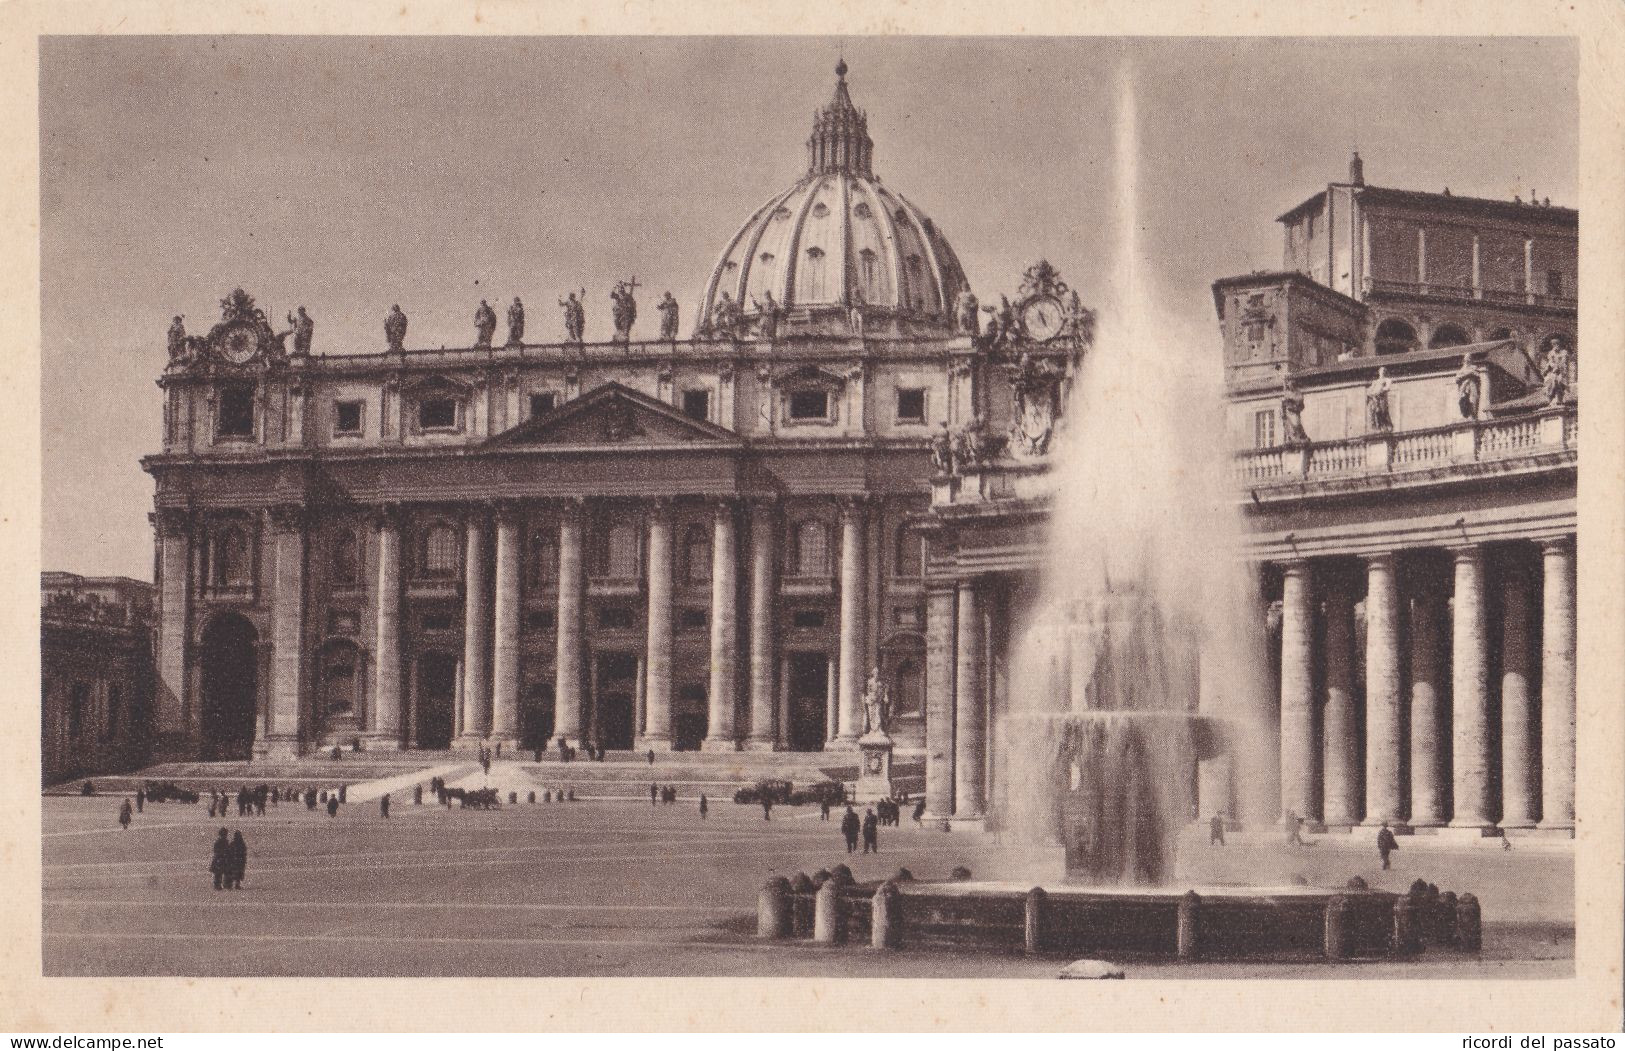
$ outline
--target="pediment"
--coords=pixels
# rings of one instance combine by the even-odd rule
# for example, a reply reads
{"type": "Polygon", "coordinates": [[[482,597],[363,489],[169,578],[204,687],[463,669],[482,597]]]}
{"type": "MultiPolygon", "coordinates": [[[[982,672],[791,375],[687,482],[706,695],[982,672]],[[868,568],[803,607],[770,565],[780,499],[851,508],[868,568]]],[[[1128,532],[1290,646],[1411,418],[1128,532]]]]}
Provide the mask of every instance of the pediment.
{"type": "Polygon", "coordinates": [[[613,381],[496,436],[487,441],[487,447],[656,445],[682,443],[738,445],[736,434],[718,425],[688,417],[674,407],[613,381]]]}
{"type": "Polygon", "coordinates": [[[838,390],[844,388],[846,382],[845,378],[815,365],[807,364],[782,375],[775,381],[781,387],[796,387],[838,390]]]}

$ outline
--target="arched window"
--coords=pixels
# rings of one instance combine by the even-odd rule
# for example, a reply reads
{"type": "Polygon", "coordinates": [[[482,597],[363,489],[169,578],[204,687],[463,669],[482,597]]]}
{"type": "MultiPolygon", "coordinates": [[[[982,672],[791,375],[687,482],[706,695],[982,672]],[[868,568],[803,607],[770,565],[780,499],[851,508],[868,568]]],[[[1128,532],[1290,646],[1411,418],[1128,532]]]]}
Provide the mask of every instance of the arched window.
{"type": "Polygon", "coordinates": [[[233,526],[224,530],[216,536],[214,554],[214,583],[218,586],[241,586],[251,582],[249,548],[247,536],[241,528],[233,526]]]}
{"type": "Polygon", "coordinates": [[[684,579],[691,584],[707,582],[711,579],[712,549],[710,535],[704,527],[695,524],[686,531],[684,542],[684,579]]]}
{"type": "Polygon", "coordinates": [[[552,531],[548,529],[532,531],[528,566],[530,583],[541,584],[552,582],[556,578],[558,566],[558,552],[552,531]]]}
{"type": "Polygon", "coordinates": [[[457,535],[452,526],[446,523],[435,523],[426,530],[423,538],[421,565],[424,575],[434,577],[450,577],[457,573],[459,561],[457,535]]]}
{"type": "Polygon", "coordinates": [[[357,698],[358,661],[356,646],[347,642],[336,642],[329,645],[322,653],[321,688],[324,712],[330,715],[351,713],[355,709],[357,698]]]}
{"type": "Polygon", "coordinates": [[[1513,339],[1514,335],[1509,328],[1502,327],[1494,330],[1488,335],[1487,339],[1492,342],[1513,339]]]}
{"type": "Polygon", "coordinates": [[[829,572],[828,543],[828,533],[824,524],[816,521],[806,521],[797,526],[795,537],[795,557],[796,575],[807,577],[826,576],[829,572]]]}
{"type": "Polygon", "coordinates": [[[923,539],[918,529],[911,525],[904,525],[897,528],[895,540],[893,568],[894,576],[902,578],[915,578],[922,575],[924,550],[923,539]]]}
{"type": "Polygon", "coordinates": [[[1439,325],[1435,330],[1429,342],[1430,349],[1435,349],[1466,345],[1471,343],[1471,337],[1461,326],[1451,323],[1439,325]]]}
{"type": "Polygon", "coordinates": [[[872,211],[866,203],[860,202],[854,208],[854,216],[860,219],[868,219],[872,217],[872,211]]]}
{"type": "Polygon", "coordinates": [[[878,296],[877,281],[878,276],[876,252],[869,248],[863,248],[859,254],[860,276],[866,298],[872,299],[878,296]]]}
{"type": "Polygon", "coordinates": [[[604,567],[606,575],[614,579],[634,579],[638,576],[639,562],[636,528],[627,522],[611,525],[606,534],[604,567]]]}
{"type": "Polygon", "coordinates": [[[358,585],[360,578],[360,561],[357,536],[349,530],[343,530],[334,537],[332,552],[332,570],[333,580],[336,585],[352,587],[358,585]]]}
{"type": "Polygon", "coordinates": [[[906,657],[897,664],[892,683],[890,700],[892,714],[899,716],[919,714],[923,710],[924,696],[924,669],[921,661],[913,657],[906,657]]]}
{"type": "Polygon", "coordinates": [[[807,298],[814,301],[827,299],[825,264],[825,254],[821,248],[814,246],[807,249],[804,277],[807,298]]]}
{"type": "Polygon", "coordinates": [[[1376,332],[1376,350],[1379,355],[1401,354],[1417,349],[1418,341],[1415,331],[1408,323],[1398,319],[1390,318],[1379,325],[1376,332]]]}

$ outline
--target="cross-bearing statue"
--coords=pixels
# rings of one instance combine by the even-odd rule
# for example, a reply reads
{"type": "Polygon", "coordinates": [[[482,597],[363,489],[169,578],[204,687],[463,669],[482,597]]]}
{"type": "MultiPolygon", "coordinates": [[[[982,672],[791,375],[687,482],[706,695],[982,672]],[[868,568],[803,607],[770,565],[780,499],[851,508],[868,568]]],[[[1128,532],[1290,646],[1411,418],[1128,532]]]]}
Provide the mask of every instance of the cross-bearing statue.
{"type": "Polygon", "coordinates": [[[397,303],[391,309],[384,322],[384,327],[389,349],[393,351],[403,351],[408,324],[408,319],[397,303]]]}
{"type": "Polygon", "coordinates": [[[482,299],[474,317],[474,321],[476,329],[476,347],[487,348],[491,346],[497,322],[495,313],[486,300],[482,299]]]}
{"type": "Polygon", "coordinates": [[[519,297],[515,296],[507,311],[508,335],[506,343],[509,347],[522,345],[525,326],[525,314],[523,305],[519,297]]]}
{"type": "Polygon", "coordinates": [[[576,292],[568,293],[566,299],[558,301],[563,309],[563,318],[568,342],[584,343],[585,314],[584,309],[585,290],[581,288],[579,300],[576,292]]]}
{"type": "Polygon", "coordinates": [[[1368,424],[1368,432],[1389,432],[1393,427],[1389,397],[1392,386],[1392,382],[1387,375],[1385,367],[1379,367],[1376,377],[1366,389],[1366,401],[1368,424]]]}
{"type": "Polygon", "coordinates": [[[678,338],[679,320],[679,305],[668,289],[656,307],[661,317],[659,338],[663,341],[674,341],[678,338]]]}

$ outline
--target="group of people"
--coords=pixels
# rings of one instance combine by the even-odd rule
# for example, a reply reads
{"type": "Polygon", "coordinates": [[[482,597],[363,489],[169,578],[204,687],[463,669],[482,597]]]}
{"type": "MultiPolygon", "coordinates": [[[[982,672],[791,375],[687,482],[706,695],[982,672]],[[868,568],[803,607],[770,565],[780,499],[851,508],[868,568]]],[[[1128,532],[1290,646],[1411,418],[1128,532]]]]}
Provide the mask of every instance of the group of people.
{"type": "Polygon", "coordinates": [[[245,840],[239,829],[228,836],[227,828],[221,827],[213,846],[209,869],[213,877],[214,890],[231,889],[241,889],[246,869],[248,853],[245,840]]]}
{"type": "Polygon", "coordinates": [[[661,786],[651,782],[649,789],[651,805],[657,805],[661,803],[672,804],[677,802],[678,794],[675,786],[661,786]]]}
{"type": "MultiPolygon", "coordinates": [[[[606,749],[597,741],[588,742],[583,740],[581,747],[589,759],[600,762],[604,761],[606,754],[606,749]]],[[[560,762],[569,762],[575,760],[577,753],[577,749],[569,745],[564,738],[560,737],[557,744],[560,762]]],[[[543,749],[537,748],[537,761],[541,762],[543,749]]]]}
{"type": "Polygon", "coordinates": [[[268,802],[274,805],[279,801],[280,791],[263,783],[253,787],[242,785],[234,796],[229,792],[218,790],[210,790],[209,814],[210,818],[226,816],[234,800],[238,817],[263,816],[268,802]]]}
{"type": "Polygon", "coordinates": [[[862,853],[866,854],[873,853],[878,854],[878,830],[880,821],[874,808],[869,808],[860,820],[853,806],[848,804],[841,822],[841,829],[848,854],[857,851],[860,834],[862,842],[862,853]]]}

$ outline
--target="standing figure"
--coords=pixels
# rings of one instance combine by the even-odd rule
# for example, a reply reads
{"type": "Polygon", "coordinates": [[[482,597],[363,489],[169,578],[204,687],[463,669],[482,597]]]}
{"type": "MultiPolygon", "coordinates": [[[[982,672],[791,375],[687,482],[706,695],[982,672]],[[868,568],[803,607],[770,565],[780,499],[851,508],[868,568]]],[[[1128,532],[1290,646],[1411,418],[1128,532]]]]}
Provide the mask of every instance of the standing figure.
{"type": "Polygon", "coordinates": [[[1064,332],[1081,346],[1088,347],[1092,344],[1095,321],[1095,312],[1082,305],[1080,296],[1076,289],[1071,289],[1065,308],[1064,332]]]}
{"type": "Polygon", "coordinates": [[[856,851],[861,825],[861,821],[850,804],[848,805],[841,822],[841,830],[848,854],[856,851]]]}
{"type": "Polygon", "coordinates": [[[118,821],[122,829],[127,830],[132,820],[132,808],[130,800],[127,797],[122,803],[118,815],[118,821]]]}
{"type": "Polygon", "coordinates": [[[634,292],[637,285],[635,277],[630,281],[618,281],[610,295],[613,303],[612,316],[615,331],[614,342],[630,342],[630,333],[637,316],[637,308],[634,292]]]}
{"type": "Polygon", "coordinates": [[[876,665],[871,670],[863,691],[863,699],[865,718],[865,732],[877,732],[884,733],[887,714],[887,690],[882,680],[880,668],[876,665]]]}
{"type": "Polygon", "coordinates": [[[384,326],[389,349],[398,352],[403,351],[408,324],[408,318],[397,304],[392,306],[390,313],[386,317],[384,326]]]}
{"type": "Polygon", "coordinates": [[[952,473],[954,438],[947,422],[944,421],[941,431],[932,437],[930,448],[934,473],[944,475],[952,473]]]}
{"type": "Polygon", "coordinates": [[[861,828],[863,841],[863,854],[878,853],[878,819],[873,809],[868,809],[863,819],[861,828]]]}
{"type": "Polygon", "coordinates": [[[1543,389],[1549,406],[1556,406],[1562,404],[1568,391],[1570,358],[1568,349],[1558,337],[1552,337],[1548,342],[1542,368],[1543,389]]]}
{"type": "Polygon", "coordinates": [[[713,307],[710,322],[710,334],[716,338],[738,339],[741,334],[739,330],[743,320],[740,307],[730,296],[728,292],[722,291],[718,302],[713,307]]]}
{"type": "Polygon", "coordinates": [[[583,343],[585,320],[584,306],[585,290],[581,288],[579,300],[576,293],[568,293],[566,300],[559,300],[559,305],[563,308],[567,342],[583,343]]]}
{"type": "Polygon", "coordinates": [[[1458,394],[1458,407],[1463,419],[1477,419],[1481,397],[1480,378],[1476,370],[1472,367],[1470,356],[1464,354],[1460,367],[1454,376],[1458,394]]]}
{"type": "Polygon", "coordinates": [[[507,311],[508,334],[506,342],[507,347],[518,346],[522,344],[525,327],[525,312],[520,297],[515,296],[507,311]]]}
{"type": "Polygon", "coordinates": [[[955,298],[955,319],[956,331],[974,338],[980,334],[979,309],[977,297],[968,289],[964,289],[955,298]]]}
{"type": "Polygon", "coordinates": [[[1377,845],[1381,860],[1381,866],[1383,870],[1390,870],[1390,854],[1398,848],[1397,839],[1385,821],[1378,832],[1377,845]]]}
{"type": "Polygon", "coordinates": [[[1225,846],[1224,831],[1224,822],[1221,816],[1215,814],[1210,821],[1210,846],[1225,846]]]}
{"type": "Polygon", "coordinates": [[[182,315],[177,315],[173,319],[167,334],[167,343],[168,355],[170,364],[174,364],[185,360],[187,356],[187,338],[182,315]]]}
{"type": "Polygon", "coordinates": [[[488,348],[492,345],[492,341],[497,322],[495,313],[486,300],[482,299],[474,317],[474,322],[476,329],[476,336],[475,347],[488,348]]]}
{"type": "Polygon", "coordinates": [[[1304,406],[1304,400],[1291,376],[1283,380],[1283,392],[1281,400],[1281,409],[1283,425],[1283,444],[1289,446],[1307,444],[1310,440],[1302,424],[1302,413],[1304,406]]]}
{"type": "Polygon", "coordinates": [[[657,311],[661,314],[660,334],[659,338],[663,341],[675,341],[678,337],[680,307],[668,289],[657,306],[657,311]]]}
{"type": "Polygon", "coordinates": [[[301,305],[297,309],[296,313],[288,315],[288,321],[293,330],[294,344],[294,355],[299,356],[309,356],[312,347],[314,323],[307,313],[305,307],[301,305]]]}
{"type": "Polygon", "coordinates": [[[765,302],[752,300],[759,314],[758,321],[759,331],[763,339],[771,341],[776,339],[779,325],[782,319],[783,311],[770,289],[764,292],[765,302]]]}
{"type": "Polygon", "coordinates": [[[381,818],[388,819],[390,815],[390,796],[386,793],[380,797],[379,805],[381,818]]]}
{"type": "Polygon", "coordinates": [[[143,811],[146,794],[143,786],[137,790],[135,797],[135,802],[136,812],[139,813],[143,811]]]}
{"type": "Polygon", "coordinates": [[[1366,389],[1366,402],[1369,432],[1387,432],[1393,429],[1389,395],[1393,384],[1387,375],[1385,367],[1379,367],[1376,377],[1366,389]]]}
{"type": "Polygon", "coordinates": [[[225,889],[225,883],[230,864],[230,852],[231,846],[228,830],[222,827],[219,831],[216,839],[213,844],[209,870],[213,877],[213,889],[218,890],[225,889]]]}
{"type": "Polygon", "coordinates": [[[245,840],[240,830],[235,830],[229,848],[229,866],[228,889],[241,889],[247,862],[247,849],[245,840]]]}

